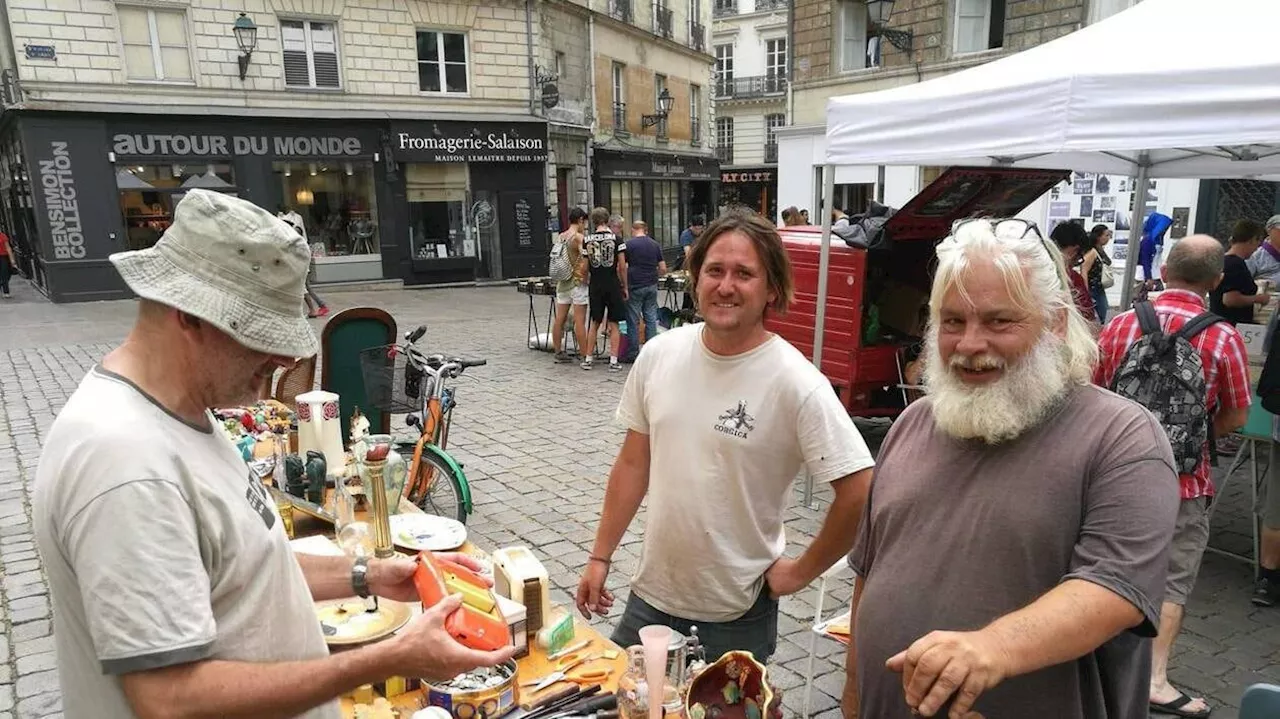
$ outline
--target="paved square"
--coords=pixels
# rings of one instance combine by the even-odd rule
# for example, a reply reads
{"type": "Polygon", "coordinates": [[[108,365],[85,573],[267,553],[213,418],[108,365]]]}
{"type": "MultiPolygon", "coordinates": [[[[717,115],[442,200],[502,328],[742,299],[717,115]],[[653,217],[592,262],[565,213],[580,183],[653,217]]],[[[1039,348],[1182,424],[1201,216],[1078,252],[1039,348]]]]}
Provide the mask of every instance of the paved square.
{"type": "MultiPolygon", "coordinates": [[[[377,306],[391,312],[404,331],[423,322],[429,326],[424,345],[432,351],[488,358],[488,366],[471,370],[456,385],[459,403],[450,442],[473,484],[477,513],[468,521],[475,540],[487,548],[523,543],[536,547],[553,579],[555,601],[568,604],[593,540],[607,475],[622,435],[611,419],[626,373],[611,374],[601,366],[587,373],[575,365],[554,365],[549,354],[525,349],[528,298],[507,287],[325,293],[334,311],[353,306],[377,306]]],[[[16,279],[13,299],[0,301],[0,350],[6,361],[0,379],[0,564],[3,569],[0,612],[0,718],[60,716],[61,702],[57,684],[46,586],[30,533],[28,494],[45,430],[87,369],[127,333],[135,310],[132,301],[58,306],[43,301],[23,280],[16,279]]],[[[1254,681],[1280,682],[1280,612],[1254,609],[1248,602],[1249,570],[1246,564],[1211,554],[1207,555],[1170,674],[1176,683],[1209,696],[1217,717],[1233,718],[1243,689],[1254,681]]],[[[814,588],[783,600],[779,647],[770,672],[784,692],[787,717],[800,715],[808,666],[814,588]]],[[[843,680],[843,647],[819,638],[813,666],[813,711],[824,719],[836,717],[843,680]]],[[[1247,495],[1243,469],[1223,496],[1214,521],[1213,546],[1248,552],[1247,495]]],[[[814,510],[801,507],[799,491],[788,519],[789,554],[797,554],[818,530],[827,505],[821,492],[814,510]]],[[[635,523],[618,551],[611,585],[625,602],[625,577],[635,568],[641,539],[635,523]]],[[[826,600],[829,609],[849,601],[848,574],[833,582],[826,600]]],[[[870,444],[878,445],[884,426],[862,425],[870,444]]],[[[539,323],[545,318],[547,298],[535,298],[539,323]]],[[[922,587],[920,591],[957,591],[963,588],[922,587]]]]}

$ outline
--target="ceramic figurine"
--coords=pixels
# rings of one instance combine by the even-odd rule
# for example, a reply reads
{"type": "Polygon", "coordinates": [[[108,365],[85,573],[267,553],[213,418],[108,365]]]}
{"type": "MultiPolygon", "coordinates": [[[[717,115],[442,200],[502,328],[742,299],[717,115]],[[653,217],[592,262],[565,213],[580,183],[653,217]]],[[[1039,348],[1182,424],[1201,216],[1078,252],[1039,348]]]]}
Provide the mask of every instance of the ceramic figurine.
{"type": "Polygon", "coordinates": [[[285,465],[286,489],[288,494],[304,499],[307,486],[307,477],[303,460],[298,454],[289,454],[284,457],[285,465]]]}
{"type": "Polygon", "coordinates": [[[368,448],[367,443],[371,425],[368,418],[363,415],[357,405],[350,419],[350,449],[358,464],[363,461],[368,448]]]}
{"type": "Polygon", "coordinates": [[[305,468],[307,479],[306,500],[323,506],[325,500],[326,474],[327,468],[324,453],[314,450],[308,450],[305,468]]]}

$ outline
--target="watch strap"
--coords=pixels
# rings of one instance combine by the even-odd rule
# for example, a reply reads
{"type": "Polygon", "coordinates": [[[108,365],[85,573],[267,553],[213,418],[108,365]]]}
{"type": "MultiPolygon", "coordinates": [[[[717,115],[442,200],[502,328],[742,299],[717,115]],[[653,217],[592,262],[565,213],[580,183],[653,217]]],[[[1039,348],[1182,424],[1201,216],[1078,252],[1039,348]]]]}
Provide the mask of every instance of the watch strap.
{"type": "Polygon", "coordinates": [[[351,577],[352,587],[358,597],[363,598],[368,598],[371,594],[368,582],[368,572],[369,558],[364,556],[356,558],[352,566],[351,577]]]}

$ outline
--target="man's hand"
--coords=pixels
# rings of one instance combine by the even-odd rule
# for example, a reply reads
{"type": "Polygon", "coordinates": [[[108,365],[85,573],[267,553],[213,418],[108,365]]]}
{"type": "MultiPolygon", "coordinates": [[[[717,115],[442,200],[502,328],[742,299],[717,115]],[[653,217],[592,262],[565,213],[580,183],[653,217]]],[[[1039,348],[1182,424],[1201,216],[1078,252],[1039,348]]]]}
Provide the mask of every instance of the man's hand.
{"type": "Polygon", "coordinates": [[[771,599],[778,599],[783,596],[793,594],[805,588],[812,581],[803,576],[797,560],[786,558],[780,558],[774,562],[766,572],[765,578],[770,590],[771,599]]]}
{"type": "Polygon", "coordinates": [[[908,649],[893,656],[886,663],[887,668],[902,675],[906,701],[913,712],[926,716],[933,716],[953,694],[955,699],[948,715],[949,719],[973,719],[980,716],[971,710],[981,693],[998,685],[1007,676],[1008,656],[995,639],[982,631],[970,632],[934,631],[913,643],[908,649]]]}
{"type": "Polygon", "coordinates": [[[516,647],[510,646],[491,652],[483,652],[466,647],[453,638],[444,627],[445,619],[462,605],[462,598],[457,595],[451,595],[427,610],[408,624],[388,642],[388,649],[395,656],[398,676],[420,677],[437,682],[447,681],[464,672],[480,667],[492,667],[507,661],[515,655],[516,647]]]}
{"type": "Polygon", "coordinates": [[[614,602],[614,595],[604,587],[610,567],[607,563],[591,559],[587,564],[579,584],[576,596],[576,604],[583,617],[589,620],[593,614],[604,617],[609,612],[614,602]]]}
{"type": "MultiPolygon", "coordinates": [[[[415,602],[420,600],[413,578],[417,567],[417,560],[404,557],[397,557],[381,560],[372,560],[369,565],[368,581],[371,593],[377,596],[404,602],[415,602]]],[[[479,562],[471,556],[459,553],[435,553],[437,558],[461,565],[478,573],[483,569],[479,562]]],[[[492,586],[492,581],[485,579],[487,586],[492,586]]]]}

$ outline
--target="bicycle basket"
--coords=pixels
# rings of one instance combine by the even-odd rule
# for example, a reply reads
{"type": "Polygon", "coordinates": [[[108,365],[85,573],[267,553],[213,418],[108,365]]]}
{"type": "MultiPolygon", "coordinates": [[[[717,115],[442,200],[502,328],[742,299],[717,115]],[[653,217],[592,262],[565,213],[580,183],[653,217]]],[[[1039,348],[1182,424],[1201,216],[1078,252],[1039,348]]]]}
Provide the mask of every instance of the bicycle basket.
{"type": "Polygon", "coordinates": [[[421,400],[424,383],[424,373],[411,365],[403,352],[393,352],[395,345],[385,345],[360,351],[360,362],[367,401],[373,408],[395,414],[418,412],[421,408],[421,400]]]}

